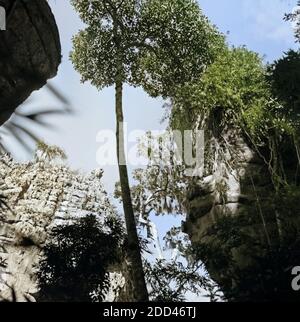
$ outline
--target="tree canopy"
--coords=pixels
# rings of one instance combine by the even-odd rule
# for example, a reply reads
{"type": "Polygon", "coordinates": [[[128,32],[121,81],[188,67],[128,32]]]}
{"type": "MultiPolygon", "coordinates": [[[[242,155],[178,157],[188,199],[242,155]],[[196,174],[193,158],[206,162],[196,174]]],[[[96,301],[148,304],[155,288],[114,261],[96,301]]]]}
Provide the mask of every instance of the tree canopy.
{"type": "Polygon", "coordinates": [[[280,101],[284,106],[284,113],[290,120],[294,122],[297,127],[299,126],[300,106],[300,51],[289,50],[283,57],[277,60],[269,66],[270,75],[269,79],[271,82],[273,90],[273,94],[278,97],[280,101]]]}
{"type": "Polygon", "coordinates": [[[217,110],[223,113],[222,123],[242,126],[256,143],[261,144],[266,141],[274,130],[281,134],[291,135],[296,131],[299,118],[299,88],[299,52],[291,50],[280,59],[268,66],[263,63],[262,59],[258,54],[243,47],[225,49],[207,69],[199,81],[187,84],[177,91],[173,98],[173,106],[171,116],[171,127],[176,128],[184,127],[186,129],[196,125],[200,118],[217,110]]]}
{"type": "Polygon", "coordinates": [[[223,45],[223,38],[209,22],[202,13],[196,1],[192,0],[130,0],[126,1],[118,0],[95,1],[85,0],[71,0],[74,6],[87,27],[73,38],[74,49],[70,55],[75,67],[82,76],[82,81],[91,81],[93,85],[100,89],[114,84],[117,72],[118,60],[121,60],[122,70],[122,82],[135,86],[142,86],[152,96],[169,96],[176,86],[198,78],[208,64],[212,62],[219,46],[223,45]]]}

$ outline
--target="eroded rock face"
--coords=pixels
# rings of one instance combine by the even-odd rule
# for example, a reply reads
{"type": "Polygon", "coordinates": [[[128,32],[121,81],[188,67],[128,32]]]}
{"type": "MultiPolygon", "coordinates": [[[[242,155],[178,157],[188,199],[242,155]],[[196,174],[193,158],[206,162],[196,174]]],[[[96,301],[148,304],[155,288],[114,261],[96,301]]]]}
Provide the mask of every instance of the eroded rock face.
{"type": "MultiPolygon", "coordinates": [[[[206,156],[206,161],[211,163],[205,177],[197,180],[190,188],[187,202],[188,214],[185,229],[194,245],[200,248],[200,257],[204,262],[210,275],[219,285],[222,289],[240,292],[240,296],[244,299],[254,294],[261,292],[256,280],[247,281],[247,290],[241,290],[245,287],[243,279],[248,272],[257,272],[257,276],[262,275],[261,279],[263,287],[268,284],[264,279],[264,274],[260,259],[264,260],[266,255],[265,250],[269,247],[279,247],[282,240],[287,239],[287,246],[292,244],[299,238],[300,226],[300,204],[282,200],[281,211],[275,201],[275,191],[269,169],[261,154],[252,148],[238,129],[225,129],[216,137],[212,137],[210,143],[213,152],[206,156]],[[221,227],[226,227],[227,235],[221,232],[221,227]],[[243,235],[243,240],[239,240],[239,235],[243,235]],[[290,232],[289,239],[285,238],[290,232]]],[[[295,263],[300,260],[300,253],[295,255],[295,263]]],[[[290,281],[285,287],[290,288],[290,281]]]]}
{"type": "Polygon", "coordinates": [[[55,76],[59,65],[61,61],[61,49],[58,31],[54,17],[46,0],[32,0],[28,1],[8,0],[1,0],[0,5],[6,9],[7,25],[5,31],[0,31],[0,125],[7,121],[18,106],[35,90],[39,89],[44,86],[47,80],[55,76]]]}
{"type": "MultiPolygon", "coordinates": [[[[85,176],[72,171],[63,164],[42,160],[25,163],[17,163],[7,156],[3,156],[0,160],[0,190],[11,210],[2,209],[0,217],[0,295],[7,299],[12,299],[11,287],[15,290],[18,301],[34,300],[34,294],[38,292],[35,274],[42,252],[43,246],[47,240],[48,233],[53,225],[58,225],[82,216],[93,214],[99,218],[114,214],[114,210],[107,197],[100,180],[103,171],[95,171],[85,176]]],[[[115,290],[124,282],[122,276],[117,273],[112,273],[113,283],[106,300],[115,300],[116,294],[115,290]]]]}
{"type": "MultiPolygon", "coordinates": [[[[193,241],[205,238],[208,227],[212,225],[220,218],[224,216],[236,216],[243,212],[248,213],[252,211],[256,211],[257,195],[261,198],[265,191],[264,201],[269,206],[272,201],[270,192],[273,190],[272,183],[268,170],[264,163],[239,135],[238,133],[234,131],[226,134],[225,140],[222,145],[217,146],[217,150],[213,158],[211,173],[200,179],[191,189],[188,197],[189,201],[188,219],[186,228],[193,241]]],[[[220,143],[215,141],[217,145],[220,143]]]]}

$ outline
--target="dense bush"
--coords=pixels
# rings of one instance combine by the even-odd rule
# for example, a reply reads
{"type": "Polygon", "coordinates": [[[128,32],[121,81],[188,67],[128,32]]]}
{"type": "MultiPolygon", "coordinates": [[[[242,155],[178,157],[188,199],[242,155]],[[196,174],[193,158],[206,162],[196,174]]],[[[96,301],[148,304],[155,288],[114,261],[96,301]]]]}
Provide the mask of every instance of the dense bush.
{"type": "Polygon", "coordinates": [[[194,249],[197,258],[201,258],[206,266],[210,268],[210,272],[221,272],[226,268],[224,274],[219,274],[222,281],[220,289],[224,295],[224,300],[232,302],[258,302],[281,301],[299,301],[300,297],[299,292],[295,292],[292,288],[291,284],[293,279],[292,270],[294,267],[299,266],[300,254],[299,248],[300,244],[299,233],[296,228],[289,227],[281,243],[273,243],[270,246],[260,241],[254,236],[246,232],[244,224],[249,223],[249,217],[242,218],[226,218],[219,220],[209,233],[212,238],[210,244],[199,243],[194,249]],[[247,264],[239,262],[244,256],[252,259],[247,264]]]}
{"type": "Polygon", "coordinates": [[[119,259],[119,253],[123,235],[123,227],[121,223],[117,218],[108,217],[102,225],[94,215],[90,215],[68,225],[56,226],[52,231],[49,240],[51,241],[44,247],[44,258],[40,263],[38,277],[40,289],[39,301],[68,301],[79,302],[102,301],[109,288],[109,267],[117,263],[119,259]]]}

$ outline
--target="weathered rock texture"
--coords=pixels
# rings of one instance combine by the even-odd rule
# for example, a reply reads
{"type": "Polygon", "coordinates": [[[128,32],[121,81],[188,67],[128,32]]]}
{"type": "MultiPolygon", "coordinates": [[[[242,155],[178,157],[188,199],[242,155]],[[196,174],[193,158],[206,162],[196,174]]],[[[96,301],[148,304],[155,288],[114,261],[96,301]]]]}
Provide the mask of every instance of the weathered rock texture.
{"type": "Polygon", "coordinates": [[[61,61],[61,49],[58,31],[55,21],[49,6],[46,0],[1,0],[0,5],[6,9],[7,19],[7,31],[0,31],[0,125],[7,121],[15,110],[23,101],[27,99],[32,92],[44,86],[47,80],[55,76],[59,65],[61,61]]]}
{"type": "MultiPolygon", "coordinates": [[[[237,291],[237,295],[244,299],[249,295],[244,295],[249,291],[250,297],[261,292],[256,280],[250,280],[244,291],[244,279],[248,272],[256,272],[256,276],[262,275],[261,283],[265,288],[264,272],[257,258],[264,258],[266,249],[273,246],[280,247],[281,240],[287,239],[285,235],[290,234],[288,243],[292,244],[300,235],[300,203],[290,204],[290,201],[282,200],[281,208],[276,205],[274,187],[268,167],[261,154],[247,142],[239,129],[220,128],[217,134],[206,138],[210,150],[206,155],[206,177],[197,180],[191,185],[187,202],[188,214],[185,229],[194,245],[199,245],[200,257],[204,262],[210,275],[219,285],[223,291],[237,291]],[[227,236],[215,227],[216,223],[222,223],[226,230],[227,236]],[[244,235],[243,240],[239,240],[239,234],[244,235]],[[224,225],[227,218],[229,225],[224,225]]],[[[295,181],[296,168],[295,163],[288,168],[295,181]]],[[[300,259],[299,253],[295,258],[295,262],[300,259]]],[[[286,287],[291,289],[289,281],[286,287]]],[[[290,275],[290,271],[286,272],[290,275]]]]}
{"type": "MultiPolygon", "coordinates": [[[[11,286],[16,292],[18,302],[28,299],[34,300],[32,296],[38,291],[35,274],[42,252],[43,246],[47,240],[48,233],[52,226],[66,222],[88,214],[93,214],[100,218],[115,213],[111,205],[100,181],[102,171],[95,171],[85,176],[78,174],[62,164],[38,159],[34,162],[22,163],[17,163],[7,156],[3,156],[0,160],[0,191],[12,211],[1,209],[0,222],[0,295],[5,298],[11,298],[11,286]]],[[[122,276],[114,273],[112,287],[108,295],[107,300],[113,301],[116,296],[114,290],[118,288],[123,281],[122,276]]]]}

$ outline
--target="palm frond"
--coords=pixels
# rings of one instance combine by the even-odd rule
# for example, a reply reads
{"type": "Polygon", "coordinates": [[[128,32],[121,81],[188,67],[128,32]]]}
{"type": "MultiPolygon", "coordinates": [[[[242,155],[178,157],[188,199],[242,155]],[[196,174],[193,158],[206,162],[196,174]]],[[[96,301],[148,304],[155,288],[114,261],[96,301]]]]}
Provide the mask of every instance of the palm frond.
{"type": "MultiPolygon", "coordinates": [[[[41,140],[34,128],[38,126],[49,128],[53,128],[53,125],[45,120],[48,116],[70,114],[73,112],[69,101],[63,93],[54,86],[49,83],[45,86],[53,97],[57,99],[59,103],[59,106],[42,106],[36,110],[28,112],[22,110],[22,106],[15,112],[8,122],[5,123],[0,129],[0,152],[4,153],[9,152],[10,148],[5,143],[3,139],[4,135],[11,137],[29,153],[33,152],[31,145],[29,143],[28,139],[36,143],[41,140]]],[[[31,105],[34,99],[30,98],[22,105],[31,105]]]]}

